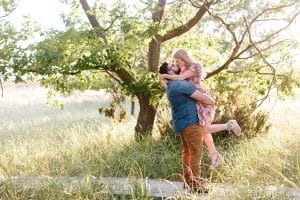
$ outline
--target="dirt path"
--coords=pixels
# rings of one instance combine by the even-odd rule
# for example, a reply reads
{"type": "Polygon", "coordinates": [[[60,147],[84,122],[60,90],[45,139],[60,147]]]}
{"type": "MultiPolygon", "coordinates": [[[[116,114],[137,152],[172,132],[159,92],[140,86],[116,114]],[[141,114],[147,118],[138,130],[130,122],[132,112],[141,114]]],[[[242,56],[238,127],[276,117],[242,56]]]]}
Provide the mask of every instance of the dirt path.
{"type": "MultiPolygon", "coordinates": [[[[100,177],[100,178],[89,176],[91,177],[59,177],[39,176],[35,177],[27,176],[19,177],[1,178],[0,182],[6,182],[18,186],[25,186],[44,187],[50,184],[61,184],[65,187],[69,186],[76,187],[86,183],[96,183],[102,187],[103,187],[103,193],[126,195],[136,194],[139,196],[149,196],[155,199],[166,199],[164,198],[173,199],[209,199],[220,200],[226,199],[231,195],[246,187],[236,185],[222,184],[209,184],[210,192],[207,194],[193,194],[183,189],[183,182],[154,179],[134,179],[123,177],[119,178],[107,177],[106,178],[100,177]]],[[[287,194],[292,199],[300,199],[300,190],[291,188],[270,186],[263,189],[269,195],[287,194]]]]}

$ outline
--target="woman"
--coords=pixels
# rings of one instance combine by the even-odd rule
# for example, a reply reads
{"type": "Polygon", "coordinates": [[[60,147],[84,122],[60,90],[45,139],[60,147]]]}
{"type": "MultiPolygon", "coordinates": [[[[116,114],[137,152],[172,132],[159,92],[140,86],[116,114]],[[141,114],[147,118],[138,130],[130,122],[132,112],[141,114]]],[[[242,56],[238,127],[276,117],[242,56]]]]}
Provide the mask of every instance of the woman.
{"type": "MultiPolygon", "coordinates": [[[[213,133],[225,130],[233,131],[236,136],[241,136],[241,131],[240,127],[236,121],[237,120],[230,120],[225,124],[212,124],[214,119],[215,111],[211,105],[205,105],[198,102],[197,108],[199,120],[199,124],[203,127],[204,132],[203,137],[204,141],[208,148],[210,154],[211,162],[211,168],[214,169],[219,166],[224,164],[224,160],[221,154],[216,150],[213,139],[211,133],[213,133]]],[[[177,49],[173,54],[173,64],[181,69],[181,74],[179,75],[159,74],[159,78],[161,79],[182,80],[186,80],[193,84],[199,91],[206,94],[211,96],[207,90],[203,86],[202,82],[204,75],[204,71],[202,66],[200,63],[193,60],[186,50],[182,49],[177,49]]]]}

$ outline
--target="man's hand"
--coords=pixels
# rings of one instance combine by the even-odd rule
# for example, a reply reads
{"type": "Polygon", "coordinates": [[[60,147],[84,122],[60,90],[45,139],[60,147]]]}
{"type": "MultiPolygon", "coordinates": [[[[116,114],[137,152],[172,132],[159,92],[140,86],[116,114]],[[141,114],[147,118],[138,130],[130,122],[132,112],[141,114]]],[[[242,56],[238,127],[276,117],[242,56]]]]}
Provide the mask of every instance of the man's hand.
{"type": "Polygon", "coordinates": [[[167,75],[158,73],[158,76],[160,80],[167,78],[166,77],[166,76],[167,75]]]}
{"type": "Polygon", "coordinates": [[[160,79],[161,82],[164,87],[167,88],[167,83],[169,82],[165,79],[160,79]]]}

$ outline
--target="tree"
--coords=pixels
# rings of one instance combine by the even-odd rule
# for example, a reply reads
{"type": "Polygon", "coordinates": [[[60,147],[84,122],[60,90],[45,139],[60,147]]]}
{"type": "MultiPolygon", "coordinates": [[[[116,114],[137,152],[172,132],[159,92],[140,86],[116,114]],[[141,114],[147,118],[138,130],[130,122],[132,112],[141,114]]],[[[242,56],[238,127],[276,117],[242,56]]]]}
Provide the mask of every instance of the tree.
{"type": "Polygon", "coordinates": [[[12,13],[17,7],[18,3],[18,1],[14,0],[2,0],[0,3],[0,20],[2,17],[2,19],[6,17],[12,13]]]}
{"type": "MultiPolygon", "coordinates": [[[[223,53],[218,63],[214,63],[216,67],[209,72],[207,78],[217,75],[224,71],[240,73],[245,69],[235,66],[237,62],[252,60],[259,63],[255,69],[257,74],[262,74],[272,77],[267,89],[268,92],[274,86],[277,79],[289,77],[282,72],[278,72],[271,61],[273,49],[277,55],[284,53],[276,48],[287,40],[279,36],[295,19],[299,14],[299,4],[297,0],[272,2],[240,1],[219,0],[203,1],[184,0],[178,1],[156,0],[140,1],[139,7],[132,11],[126,8],[126,5],[119,1],[109,10],[104,4],[95,4],[92,9],[86,0],[67,2],[75,9],[83,9],[91,29],[77,19],[65,15],[64,19],[69,28],[65,32],[55,31],[46,33],[46,39],[35,46],[30,47],[30,59],[16,66],[4,66],[3,74],[7,73],[9,67],[16,71],[38,74],[42,76],[42,83],[54,86],[56,90],[70,91],[68,84],[72,80],[80,78],[84,80],[95,80],[100,73],[104,73],[118,84],[125,94],[137,98],[140,105],[140,110],[135,128],[138,139],[151,133],[159,100],[162,95],[162,89],[156,77],[157,68],[161,59],[161,52],[169,52],[168,45],[192,32],[200,34],[209,34],[213,33],[223,41],[222,48],[223,53]]],[[[291,85],[294,81],[289,81],[285,83],[291,85]]],[[[266,92],[265,97],[270,93],[266,92]]]]}
{"type": "Polygon", "coordinates": [[[22,81],[22,76],[29,72],[21,67],[26,65],[30,62],[31,56],[26,52],[26,48],[22,47],[27,40],[31,38],[33,33],[39,30],[37,26],[30,22],[30,20],[28,19],[24,21],[22,31],[16,29],[6,18],[13,12],[14,12],[18,5],[19,1],[13,0],[4,0],[0,2],[0,30],[1,28],[0,36],[0,79],[1,95],[3,96],[2,80],[7,80],[12,76],[16,82],[22,81]]]}

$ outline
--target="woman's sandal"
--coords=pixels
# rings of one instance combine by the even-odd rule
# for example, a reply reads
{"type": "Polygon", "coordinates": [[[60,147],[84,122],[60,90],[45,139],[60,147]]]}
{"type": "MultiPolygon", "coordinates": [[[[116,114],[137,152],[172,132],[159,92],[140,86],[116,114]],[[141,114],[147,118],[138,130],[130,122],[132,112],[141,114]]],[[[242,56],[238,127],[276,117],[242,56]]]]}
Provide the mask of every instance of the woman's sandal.
{"type": "Polygon", "coordinates": [[[220,166],[225,164],[225,162],[221,154],[217,151],[216,151],[214,152],[210,155],[210,156],[212,160],[212,164],[210,165],[210,169],[215,169],[220,166]]]}
{"type": "Polygon", "coordinates": [[[229,132],[232,131],[233,131],[233,132],[236,136],[240,136],[241,134],[241,129],[239,125],[236,120],[230,120],[225,124],[227,124],[227,128],[229,132]]]}

